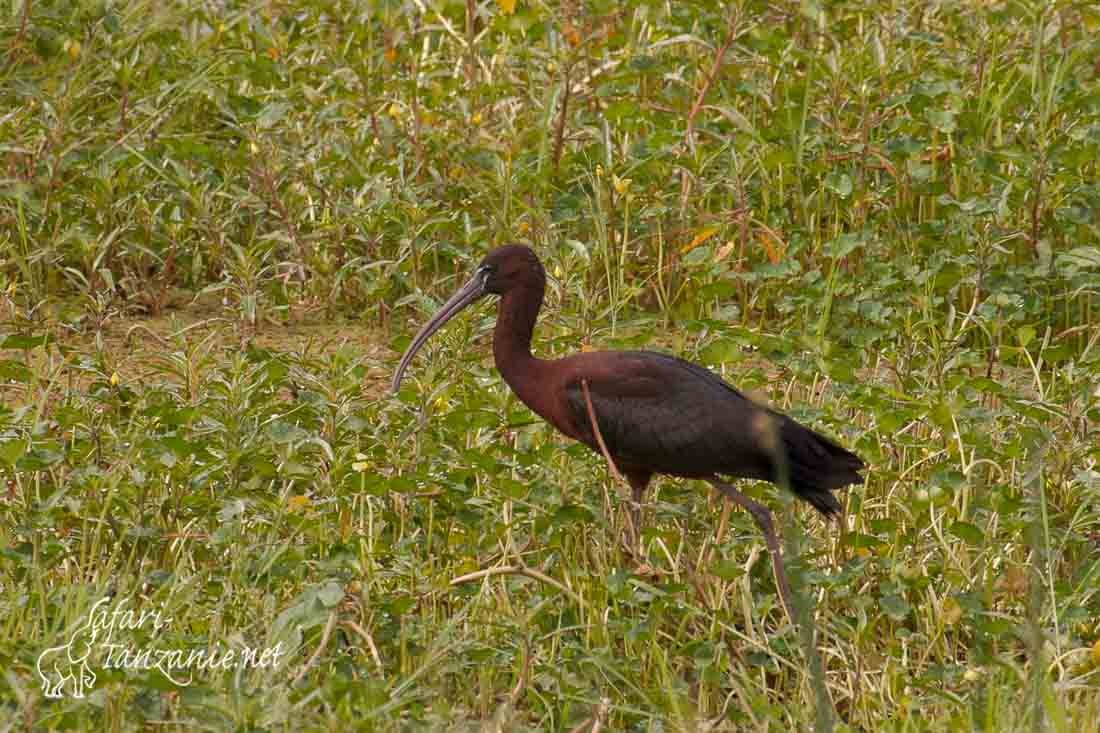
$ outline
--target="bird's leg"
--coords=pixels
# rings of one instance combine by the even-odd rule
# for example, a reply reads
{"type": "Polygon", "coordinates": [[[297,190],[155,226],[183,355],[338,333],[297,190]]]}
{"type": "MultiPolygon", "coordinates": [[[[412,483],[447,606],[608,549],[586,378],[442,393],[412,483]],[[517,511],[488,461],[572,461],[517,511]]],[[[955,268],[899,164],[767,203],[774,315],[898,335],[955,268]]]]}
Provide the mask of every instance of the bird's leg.
{"type": "Polygon", "coordinates": [[[641,503],[651,475],[647,472],[636,472],[629,469],[626,474],[632,490],[632,499],[629,518],[631,529],[631,542],[632,548],[636,548],[637,554],[641,556],[642,543],[641,536],[641,503]]]}
{"type": "Polygon", "coordinates": [[[641,521],[641,502],[645,488],[645,484],[639,485],[631,481],[632,493],[632,501],[630,509],[631,524],[634,531],[637,535],[640,535],[641,521]]]}
{"type": "Polygon", "coordinates": [[[767,547],[772,558],[774,572],[781,600],[790,618],[794,619],[794,607],[781,549],[770,511],[763,505],[749,498],[735,489],[730,485],[712,478],[706,480],[727,498],[750,513],[764,534],[767,547]]]}

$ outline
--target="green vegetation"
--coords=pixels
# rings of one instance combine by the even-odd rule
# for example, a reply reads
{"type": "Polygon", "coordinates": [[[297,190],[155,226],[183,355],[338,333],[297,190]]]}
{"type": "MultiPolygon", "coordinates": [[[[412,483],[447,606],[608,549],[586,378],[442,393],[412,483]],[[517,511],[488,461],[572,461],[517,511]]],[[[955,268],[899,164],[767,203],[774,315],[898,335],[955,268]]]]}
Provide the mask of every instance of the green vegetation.
{"type": "Polygon", "coordinates": [[[419,356],[397,398],[384,383],[411,331],[493,245],[521,239],[536,247],[553,277],[535,348],[540,355],[647,345],[702,362],[857,451],[871,464],[866,484],[845,493],[846,527],[829,525],[764,484],[739,485],[776,508],[802,550],[793,578],[812,601],[826,688],[841,731],[1092,731],[1100,712],[1100,11],[1094,3],[896,0],[661,3],[415,0],[195,1],[13,0],[0,24],[0,729],[160,729],[809,730],[815,717],[815,679],[797,628],[782,610],[756,525],[694,483],[660,479],[647,505],[641,562],[621,546],[627,508],[600,458],[556,435],[508,392],[490,363],[490,307],[458,320],[419,356]],[[156,670],[94,669],[87,697],[44,698],[36,665],[42,650],[66,643],[107,591],[137,608],[164,610],[165,629],[131,629],[124,642],[167,649],[285,647],[277,668],[201,672],[182,688],[156,670]]]}

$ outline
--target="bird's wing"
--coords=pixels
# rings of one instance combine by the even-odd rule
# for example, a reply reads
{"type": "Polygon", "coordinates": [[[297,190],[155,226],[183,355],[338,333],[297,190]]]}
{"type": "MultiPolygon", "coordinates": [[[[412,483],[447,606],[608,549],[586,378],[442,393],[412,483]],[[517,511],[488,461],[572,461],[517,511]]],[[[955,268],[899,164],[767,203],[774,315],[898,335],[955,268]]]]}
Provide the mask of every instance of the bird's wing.
{"type": "Polygon", "coordinates": [[[605,352],[592,369],[578,369],[565,386],[567,403],[575,425],[583,433],[582,441],[598,451],[581,381],[586,381],[598,427],[610,454],[618,462],[676,475],[701,476],[730,471],[730,466],[738,465],[741,476],[765,478],[770,474],[769,463],[750,431],[756,416],[768,414],[708,370],[685,361],[653,352],[605,352]]]}

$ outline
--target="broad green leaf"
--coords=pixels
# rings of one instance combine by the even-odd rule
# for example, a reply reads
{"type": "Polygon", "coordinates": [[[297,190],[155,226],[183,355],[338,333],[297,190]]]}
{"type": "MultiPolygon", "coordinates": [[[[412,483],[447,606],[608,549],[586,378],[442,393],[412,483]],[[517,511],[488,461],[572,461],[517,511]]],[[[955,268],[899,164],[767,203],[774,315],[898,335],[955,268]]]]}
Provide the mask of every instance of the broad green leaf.
{"type": "Polygon", "coordinates": [[[981,545],[984,539],[984,534],[982,530],[974,524],[963,521],[955,521],[950,528],[950,532],[971,545],[981,545]]]}
{"type": "Polygon", "coordinates": [[[847,172],[839,171],[831,171],[825,178],[825,187],[842,198],[846,198],[850,196],[853,190],[853,183],[851,177],[847,172]]]}
{"type": "Polygon", "coordinates": [[[863,246],[864,242],[860,234],[853,233],[845,233],[834,239],[829,241],[825,246],[826,251],[830,257],[838,260],[845,257],[855,250],[863,246]]]}
{"type": "Polygon", "coordinates": [[[50,343],[50,336],[47,334],[36,335],[30,334],[12,334],[5,337],[0,343],[0,349],[12,349],[29,350],[41,347],[50,343]]]}
{"type": "Polygon", "coordinates": [[[880,607],[888,616],[897,621],[903,621],[909,614],[911,609],[909,604],[900,596],[896,594],[888,594],[880,599],[880,607]]]}

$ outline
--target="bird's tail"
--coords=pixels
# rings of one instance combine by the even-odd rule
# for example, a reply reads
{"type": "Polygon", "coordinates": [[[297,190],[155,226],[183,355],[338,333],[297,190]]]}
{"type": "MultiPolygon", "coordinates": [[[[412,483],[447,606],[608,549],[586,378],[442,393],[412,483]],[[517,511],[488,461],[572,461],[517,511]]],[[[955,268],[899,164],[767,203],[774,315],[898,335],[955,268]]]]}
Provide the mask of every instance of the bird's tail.
{"type": "Polygon", "coordinates": [[[864,467],[864,462],[858,456],[842,447],[830,439],[785,417],[779,431],[785,455],[790,486],[796,495],[810,503],[825,516],[832,517],[841,511],[841,505],[832,492],[847,485],[863,483],[863,477],[857,472],[864,467]]]}

